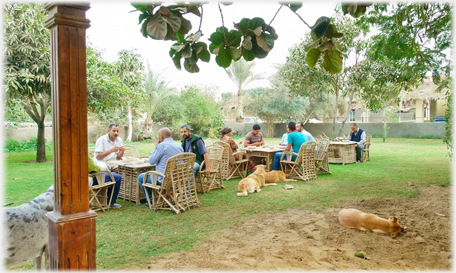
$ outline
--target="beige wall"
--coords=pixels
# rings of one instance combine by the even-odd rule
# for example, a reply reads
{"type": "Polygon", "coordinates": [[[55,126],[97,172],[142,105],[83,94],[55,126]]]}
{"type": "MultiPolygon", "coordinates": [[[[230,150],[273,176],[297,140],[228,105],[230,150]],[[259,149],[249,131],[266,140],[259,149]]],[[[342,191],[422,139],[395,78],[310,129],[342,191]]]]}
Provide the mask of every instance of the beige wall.
{"type": "Polygon", "coordinates": [[[447,108],[446,103],[448,102],[445,100],[437,100],[436,103],[436,108],[435,115],[438,116],[444,116],[447,108]]]}
{"type": "Polygon", "coordinates": [[[423,100],[417,98],[415,108],[416,106],[416,113],[415,111],[416,117],[416,122],[424,122],[424,105],[423,100]]]}

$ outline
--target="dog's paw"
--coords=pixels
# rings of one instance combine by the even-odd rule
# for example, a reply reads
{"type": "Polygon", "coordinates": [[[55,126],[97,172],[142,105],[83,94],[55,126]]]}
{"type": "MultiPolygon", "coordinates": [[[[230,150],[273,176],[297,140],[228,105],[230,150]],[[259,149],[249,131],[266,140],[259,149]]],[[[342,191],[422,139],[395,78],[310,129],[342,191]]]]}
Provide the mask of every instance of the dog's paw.
{"type": "Polygon", "coordinates": [[[275,183],[271,183],[268,185],[278,185],[275,183]]]}

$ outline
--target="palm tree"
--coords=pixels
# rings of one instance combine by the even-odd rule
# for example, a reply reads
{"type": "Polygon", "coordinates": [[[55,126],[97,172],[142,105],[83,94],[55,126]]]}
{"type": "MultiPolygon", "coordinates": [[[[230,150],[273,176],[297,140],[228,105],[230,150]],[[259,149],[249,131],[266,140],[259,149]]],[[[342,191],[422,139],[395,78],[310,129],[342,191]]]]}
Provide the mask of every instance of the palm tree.
{"type": "Polygon", "coordinates": [[[169,82],[164,79],[163,72],[157,72],[151,70],[149,64],[147,64],[147,71],[145,77],[145,89],[147,94],[146,107],[146,119],[143,127],[142,134],[142,138],[152,138],[153,134],[153,130],[152,123],[153,125],[152,115],[157,105],[161,102],[166,98],[170,96],[178,95],[178,90],[173,87],[169,87],[169,82]]]}
{"type": "Polygon", "coordinates": [[[243,111],[243,90],[246,85],[253,81],[262,79],[261,75],[253,73],[252,69],[255,65],[255,62],[247,62],[242,58],[237,61],[232,62],[229,68],[225,69],[225,70],[229,77],[233,82],[236,86],[237,90],[237,105],[236,122],[244,122],[243,111]]]}

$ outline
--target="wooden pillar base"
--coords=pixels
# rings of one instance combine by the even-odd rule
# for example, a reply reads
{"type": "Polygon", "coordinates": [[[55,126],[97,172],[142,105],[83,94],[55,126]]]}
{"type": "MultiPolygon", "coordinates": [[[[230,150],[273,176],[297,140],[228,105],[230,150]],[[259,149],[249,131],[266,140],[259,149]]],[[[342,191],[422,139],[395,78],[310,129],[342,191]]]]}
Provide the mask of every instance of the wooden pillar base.
{"type": "Polygon", "coordinates": [[[96,232],[95,217],[98,215],[92,211],[64,216],[54,210],[46,214],[49,220],[49,228],[50,234],[56,234],[57,236],[51,236],[49,242],[49,246],[50,270],[96,270],[96,232]],[[86,249],[80,249],[86,247],[86,249]]]}

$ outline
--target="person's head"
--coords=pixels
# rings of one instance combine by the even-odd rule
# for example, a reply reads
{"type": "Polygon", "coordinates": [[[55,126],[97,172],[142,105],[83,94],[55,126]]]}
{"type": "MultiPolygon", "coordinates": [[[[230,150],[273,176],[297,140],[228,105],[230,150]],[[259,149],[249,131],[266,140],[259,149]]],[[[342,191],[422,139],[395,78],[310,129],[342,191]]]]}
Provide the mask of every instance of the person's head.
{"type": "Polygon", "coordinates": [[[252,132],[256,135],[258,135],[260,131],[261,127],[257,124],[253,125],[253,127],[252,132]]]}
{"type": "Polygon", "coordinates": [[[114,123],[113,123],[109,125],[108,130],[109,137],[113,142],[119,135],[119,125],[114,123]]]}
{"type": "Polygon", "coordinates": [[[298,122],[296,125],[296,129],[298,132],[302,132],[304,128],[303,127],[303,123],[302,122],[298,122]]]}
{"type": "Polygon", "coordinates": [[[352,123],[351,126],[351,130],[353,131],[357,131],[358,129],[357,124],[356,123],[352,123]]]}
{"type": "Polygon", "coordinates": [[[161,128],[158,132],[159,143],[160,142],[161,142],[165,139],[171,137],[171,130],[169,128],[165,127],[163,128],[161,128]]]}
{"type": "Polygon", "coordinates": [[[232,133],[232,129],[227,127],[223,128],[221,131],[221,135],[220,137],[221,139],[226,135],[230,137],[231,137],[232,133]]]}
{"type": "Polygon", "coordinates": [[[287,131],[290,133],[294,132],[295,130],[296,132],[296,124],[293,122],[289,122],[287,125],[287,131]]]}
{"type": "Polygon", "coordinates": [[[186,124],[185,124],[180,127],[181,134],[184,139],[190,139],[191,137],[191,132],[190,127],[186,124]]]}

